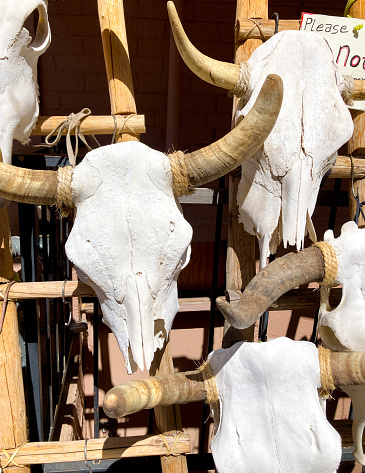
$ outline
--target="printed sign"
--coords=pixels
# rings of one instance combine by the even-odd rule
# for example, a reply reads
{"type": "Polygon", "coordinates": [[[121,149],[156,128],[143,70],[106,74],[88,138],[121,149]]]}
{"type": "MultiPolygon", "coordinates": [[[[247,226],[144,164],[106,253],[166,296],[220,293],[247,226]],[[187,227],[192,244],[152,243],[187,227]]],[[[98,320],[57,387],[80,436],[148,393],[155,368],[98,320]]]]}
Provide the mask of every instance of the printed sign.
{"type": "MultiPolygon", "coordinates": [[[[330,46],[333,52],[335,61],[342,75],[348,75],[356,79],[365,80],[365,20],[353,18],[329,16],[316,14],[304,13],[302,15],[300,30],[314,32],[324,37],[330,46]]],[[[349,108],[365,111],[365,101],[357,101],[349,108]]]]}

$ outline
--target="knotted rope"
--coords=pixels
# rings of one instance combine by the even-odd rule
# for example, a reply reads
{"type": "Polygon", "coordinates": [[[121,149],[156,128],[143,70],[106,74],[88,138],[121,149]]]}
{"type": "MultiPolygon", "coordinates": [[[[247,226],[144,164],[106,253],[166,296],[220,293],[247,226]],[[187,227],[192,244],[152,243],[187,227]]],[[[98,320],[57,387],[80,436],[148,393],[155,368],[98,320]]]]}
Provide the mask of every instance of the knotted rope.
{"type": "Polygon", "coordinates": [[[343,99],[345,104],[349,106],[353,105],[352,94],[354,90],[354,80],[351,76],[347,75],[344,75],[343,78],[344,79],[343,88],[341,92],[342,99],[343,99]]]}
{"type": "Polygon", "coordinates": [[[169,455],[176,456],[180,455],[179,453],[175,453],[174,450],[181,435],[185,432],[181,431],[180,431],[177,436],[171,448],[170,448],[166,439],[163,434],[159,433],[158,434],[163,441],[166,446],[168,453],[166,456],[171,456],[169,455]]]}
{"type": "Polygon", "coordinates": [[[264,43],[267,39],[265,36],[261,27],[261,22],[263,19],[246,18],[243,20],[248,20],[252,22],[253,24],[252,26],[242,39],[242,42],[246,41],[257,26],[258,31],[259,29],[260,37],[264,43]]]}
{"type": "Polygon", "coordinates": [[[72,199],[71,187],[72,173],[73,169],[72,166],[67,166],[58,168],[57,177],[58,181],[57,194],[57,200],[56,204],[60,212],[61,217],[67,217],[69,212],[74,206],[72,199]]]}
{"type": "Polygon", "coordinates": [[[331,287],[335,284],[338,268],[337,258],[335,250],[330,243],[323,241],[317,242],[312,246],[318,247],[321,251],[324,259],[325,271],[325,275],[322,282],[320,284],[327,287],[331,287]]]}
{"type": "Polygon", "coordinates": [[[335,388],[334,379],[332,374],[331,361],[330,359],[331,355],[331,350],[325,348],[321,346],[318,346],[318,354],[320,367],[321,385],[320,396],[326,399],[331,398],[331,393],[335,388]]]}
{"type": "Polygon", "coordinates": [[[15,460],[15,458],[19,451],[24,445],[28,443],[28,441],[27,441],[22,444],[23,445],[18,446],[15,450],[11,455],[4,449],[2,449],[3,454],[6,456],[7,460],[5,464],[0,466],[0,471],[6,468],[12,464],[17,467],[22,468],[25,466],[23,465],[18,464],[15,460]]]}
{"type": "Polygon", "coordinates": [[[218,397],[218,393],[216,384],[215,380],[215,376],[211,369],[209,361],[207,361],[199,367],[199,371],[201,372],[204,384],[204,388],[206,393],[206,403],[210,405],[213,404],[218,403],[219,398],[218,397]]]}
{"type": "Polygon", "coordinates": [[[230,95],[233,95],[238,97],[239,98],[246,94],[249,85],[251,74],[251,69],[250,65],[246,62],[241,62],[240,64],[239,62],[240,70],[239,75],[236,86],[230,91],[230,95]]]}
{"type": "Polygon", "coordinates": [[[83,108],[80,112],[76,113],[71,113],[67,118],[67,119],[58,124],[45,139],[46,144],[50,146],[56,145],[60,140],[63,132],[67,129],[66,140],[66,145],[69,161],[72,167],[75,167],[76,163],[76,158],[78,154],[78,140],[80,139],[87,147],[90,152],[92,149],[87,142],[85,137],[80,127],[82,120],[91,114],[91,110],[88,108],[83,108]],[[74,129],[75,135],[75,150],[73,150],[71,142],[71,133],[74,129]],[[50,141],[51,137],[56,133],[57,133],[56,137],[54,138],[53,142],[50,141]]]}
{"type": "Polygon", "coordinates": [[[174,193],[178,197],[191,194],[195,192],[195,190],[189,187],[189,180],[187,171],[185,163],[184,152],[180,151],[174,151],[170,153],[169,152],[168,156],[170,160],[170,164],[172,176],[174,193]]]}
{"type": "Polygon", "coordinates": [[[134,135],[138,135],[138,133],[128,124],[128,120],[132,117],[137,115],[134,113],[127,115],[124,116],[119,114],[115,114],[111,113],[114,119],[114,130],[112,140],[112,144],[114,144],[116,136],[120,135],[123,133],[129,132],[129,133],[134,135]],[[118,118],[122,119],[122,123],[120,127],[118,127],[118,118]]]}

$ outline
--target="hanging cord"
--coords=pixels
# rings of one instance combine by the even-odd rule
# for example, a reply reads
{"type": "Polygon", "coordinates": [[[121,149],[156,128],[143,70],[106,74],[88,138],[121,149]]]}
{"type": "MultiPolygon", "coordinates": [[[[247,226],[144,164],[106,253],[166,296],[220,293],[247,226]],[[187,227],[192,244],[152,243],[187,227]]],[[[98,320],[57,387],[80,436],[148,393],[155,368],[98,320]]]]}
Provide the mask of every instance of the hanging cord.
{"type": "Polygon", "coordinates": [[[119,114],[115,114],[111,113],[114,119],[114,130],[112,138],[111,144],[114,144],[116,136],[121,134],[127,132],[134,135],[138,135],[138,133],[127,123],[129,119],[133,116],[137,115],[133,113],[125,116],[119,114]],[[119,116],[122,121],[122,125],[121,125],[118,130],[118,121],[117,119],[119,116]],[[125,128],[126,130],[123,129],[125,128]]]}
{"type": "Polygon", "coordinates": [[[270,17],[275,19],[275,26],[274,35],[278,33],[279,23],[279,16],[278,12],[274,12],[272,16],[270,17]]]}
{"type": "MultiPolygon", "coordinates": [[[[67,129],[66,140],[66,145],[68,157],[71,166],[75,168],[78,154],[79,138],[84,143],[89,151],[93,150],[88,143],[81,129],[81,121],[91,114],[91,110],[89,108],[85,108],[77,113],[71,113],[67,118],[67,119],[58,124],[48,135],[45,139],[46,144],[51,147],[59,143],[63,132],[67,129]],[[73,149],[71,142],[71,132],[74,130],[75,136],[75,149],[73,149]],[[56,136],[52,142],[51,139],[54,134],[56,134],[56,136]]],[[[100,145],[96,139],[95,136],[91,135],[99,147],[100,145]]]]}
{"type": "Polygon", "coordinates": [[[16,280],[9,282],[6,287],[5,293],[3,298],[3,302],[2,311],[0,319],[0,335],[1,335],[6,313],[8,301],[8,297],[10,289],[13,284],[17,282],[16,280]]]}
{"type": "Polygon", "coordinates": [[[358,222],[360,213],[365,222],[365,216],[364,212],[362,208],[365,205],[365,201],[360,202],[359,194],[355,195],[354,184],[354,167],[353,158],[352,154],[350,154],[351,166],[351,187],[353,198],[355,199],[356,203],[356,211],[354,221],[358,226],[358,222]]]}

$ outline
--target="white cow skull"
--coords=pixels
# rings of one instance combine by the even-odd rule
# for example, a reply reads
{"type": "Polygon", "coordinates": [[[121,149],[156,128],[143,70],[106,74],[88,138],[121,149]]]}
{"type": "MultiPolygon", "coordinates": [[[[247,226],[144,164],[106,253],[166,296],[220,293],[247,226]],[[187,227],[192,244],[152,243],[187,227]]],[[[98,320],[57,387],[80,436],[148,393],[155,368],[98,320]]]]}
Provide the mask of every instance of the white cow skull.
{"type": "Polygon", "coordinates": [[[0,149],[4,162],[11,163],[12,147],[12,140],[16,139],[23,144],[27,144],[29,136],[37,120],[39,111],[38,100],[37,69],[38,57],[45,52],[50,43],[51,37],[47,12],[47,1],[41,0],[1,0],[0,5],[0,121],[0,149]],[[35,37],[33,41],[28,31],[24,26],[24,22],[36,9],[39,14],[39,19],[35,37]]]}
{"type": "Polygon", "coordinates": [[[305,235],[308,229],[312,240],[317,240],[311,220],[322,178],[334,164],[337,156],[337,151],[353,134],[353,124],[350,113],[340,94],[343,80],[335,65],[332,52],[327,42],[317,34],[297,31],[285,31],[274,36],[255,50],[248,61],[251,71],[251,76],[247,93],[241,100],[241,105],[236,116],[236,122],[249,111],[264,78],[270,73],[276,73],[282,77],[284,85],[283,105],[275,126],[262,148],[242,165],[242,177],[238,192],[239,218],[248,232],[259,237],[261,255],[261,267],[265,266],[267,257],[270,253],[274,254],[280,242],[302,248],[305,235]]]}
{"type": "Polygon", "coordinates": [[[316,237],[311,220],[322,178],[335,162],[337,151],[352,135],[353,125],[350,114],[340,95],[344,85],[327,42],[317,34],[297,31],[285,31],[277,34],[257,48],[246,63],[240,65],[218,62],[198,52],[185,35],[173,3],[169,0],[168,8],[172,30],[178,50],[189,68],[203,80],[226,89],[242,98],[238,106],[235,119],[237,125],[250,109],[267,74],[274,73],[282,77],[284,85],[283,105],[275,126],[262,147],[242,165],[242,178],[238,193],[239,217],[248,232],[257,236],[260,241],[260,266],[264,268],[268,254],[275,253],[280,242],[301,248],[307,229],[314,241],[316,237]]]}
{"type": "Polygon", "coordinates": [[[151,149],[140,143],[130,142],[100,148],[89,153],[73,172],[72,188],[77,209],[76,219],[66,246],[66,253],[75,266],[80,279],[93,287],[100,300],[105,323],[111,328],[116,337],[125,360],[128,372],[135,371],[137,365],[142,371],[145,363],[149,369],[155,350],[162,347],[178,309],[177,294],[177,278],[181,269],[189,262],[192,229],[183,217],[180,206],[174,195],[169,159],[165,154],[151,149]]]}
{"type": "Polygon", "coordinates": [[[337,469],[341,456],[341,441],[339,435],[326,419],[320,403],[317,388],[321,386],[319,365],[317,348],[311,342],[295,342],[286,338],[279,338],[266,343],[237,343],[230,348],[217,350],[209,356],[209,362],[215,377],[219,399],[219,410],[214,412],[215,425],[218,429],[211,443],[211,449],[218,473],[235,473],[259,471],[266,472],[296,472],[333,473],[337,469]]]}
{"type": "Polygon", "coordinates": [[[324,292],[324,300],[321,305],[319,316],[319,331],[322,339],[326,346],[332,350],[337,351],[349,350],[359,352],[365,351],[365,320],[364,316],[365,310],[365,229],[359,229],[355,222],[349,221],[342,226],[340,237],[334,238],[333,230],[327,230],[323,239],[332,245],[336,253],[338,267],[335,285],[342,284],[342,296],[340,304],[332,311],[329,305],[328,293],[324,292]]]}

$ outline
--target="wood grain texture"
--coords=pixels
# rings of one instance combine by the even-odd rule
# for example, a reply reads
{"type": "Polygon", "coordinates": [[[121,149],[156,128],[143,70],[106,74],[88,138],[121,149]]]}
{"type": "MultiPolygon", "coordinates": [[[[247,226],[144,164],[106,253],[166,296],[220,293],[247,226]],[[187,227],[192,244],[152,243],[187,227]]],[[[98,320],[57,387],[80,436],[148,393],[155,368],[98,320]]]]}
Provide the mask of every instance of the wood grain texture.
{"type": "MultiPolygon", "coordinates": [[[[121,458],[145,456],[158,456],[167,454],[168,450],[165,444],[159,435],[149,435],[145,436],[132,436],[123,438],[113,437],[109,438],[91,439],[87,440],[87,460],[116,459],[121,458]]],[[[84,456],[85,440],[61,442],[63,441],[48,442],[38,442],[28,443],[21,448],[16,457],[16,461],[20,464],[36,464],[55,463],[71,461],[84,461],[84,456]]],[[[173,452],[180,454],[190,453],[190,443],[188,434],[182,434],[177,442],[173,452]]],[[[171,450],[175,441],[175,437],[166,435],[165,438],[171,450]]],[[[3,465],[7,457],[0,449],[0,460],[3,465]]],[[[6,452],[11,455],[15,449],[11,449],[6,452]]],[[[12,467],[11,471],[15,471],[12,467]]]]}
{"type": "MultiPolygon", "coordinates": [[[[112,114],[123,114],[127,115],[136,113],[136,108],[130,62],[125,23],[123,0],[98,0],[98,11],[106,69],[111,107],[112,114]]],[[[138,141],[139,139],[137,135],[127,133],[118,137],[116,141],[138,141]]]]}
{"type": "MultiPolygon", "coordinates": [[[[15,448],[27,441],[27,427],[26,410],[24,392],[18,329],[18,322],[15,302],[9,302],[5,316],[3,328],[0,338],[0,411],[1,415],[0,428],[0,448],[15,448]]],[[[13,278],[13,264],[10,243],[10,230],[8,212],[8,208],[2,208],[0,211],[0,281],[8,280],[13,278]]],[[[29,472],[29,468],[16,468],[16,470],[23,473],[29,472]]],[[[3,303],[0,303],[0,310],[1,312],[3,303]]]]}
{"type": "MultiPolygon", "coordinates": [[[[275,27],[275,20],[263,19],[256,19],[252,20],[246,17],[241,17],[237,19],[236,34],[236,42],[241,43],[247,39],[261,39],[263,36],[266,40],[274,35],[275,27]],[[256,24],[257,21],[258,27],[256,24]]],[[[300,20],[280,20],[279,23],[278,32],[289,30],[299,30],[300,26],[300,20]]]]}
{"type": "MultiPolygon", "coordinates": [[[[99,135],[108,134],[112,135],[114,133],[115,125],[114,119],[112,115],[108,116],[94,116],[90,115],[83,120],[80,125],[80,129],[84,135],[99,135]]],[[[139,134],[146,132],[144,115],[132,115],[128,118],[119,116],[116,117],[117,123],[117,130],[120,132],[127,132],[130,128],[139,134]]],[[[54,130],[56,126],[66,120],[67,120],[67,116],[40,116],[32,133],[35,136],[46,136],[54,130]]],[[[62,135],[66,135],[67,130],[65,130],[62,135]]]]}

